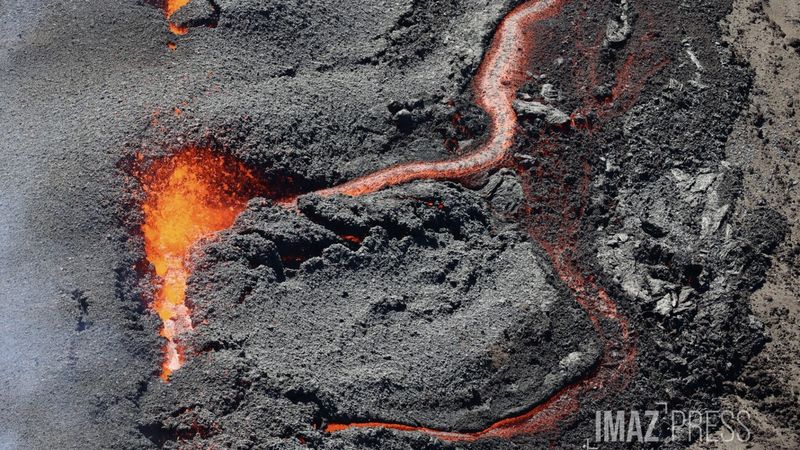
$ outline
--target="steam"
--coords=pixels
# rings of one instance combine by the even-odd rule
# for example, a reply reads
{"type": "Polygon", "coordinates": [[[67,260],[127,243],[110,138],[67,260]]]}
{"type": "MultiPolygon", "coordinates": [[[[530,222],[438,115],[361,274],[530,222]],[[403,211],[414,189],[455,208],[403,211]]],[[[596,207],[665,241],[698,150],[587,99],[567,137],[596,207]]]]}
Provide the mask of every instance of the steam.
{"type": "MultiPolygon", "coordinates": [[[[48,403],[41,403],[42,393],[49,385],[42,383],[59,363],[58,359],[69,336],[63,330],[53,326],[55,302],[58,293],[53,275],[56,270],[50,256],[59,252],[58,243],[37,241],[37,235],[31,225],[38,166],[30,155],[25,153],[19,135],[12,131],[5,138],[10,145],[0,171],[0,272],[0,450],[31,447],[27,439],[35,422],[40,427],[57,419],[49,415],[48,403]]],[[[0,120],[7,121],[14,113],[13,106],[9,104],[9,109],[0,113],[0,120]]],[[[55,402],[55,396],[49,396],[48,401],[55,402]]]]}
{"type": "Polygon", "coordinates": [[[24,310],[18,306],[21,299],[26,298],[19,283],[24,283],[24,269],[17,264],[19,249],[17,243],[24,233],[20,219],[25,213],[23,193],[10,186],[5,186],[0,192],[0,210],[5,211],[0,217],[0,278],[2,285],[0,292],[0,317],[4,317],[0,324],[0,381],[3,387],[3,395],[25,396],[32,388],[30,377],[20,376],[27,369],[24,356],[26,351],[24,337],[26,333],[24,329],[28,321],[24,310]]]}
{"type": "Polygon", "coordinates": [[[2,431],[0,434],[0,450],[15,450],[19,447],[16,435],[10,432],[2,431]]]}
{"type": "Polygon", "coordinates": [[[18,414],[26,396],[36,387],[32,377],[23,375],[30,372],[30,359],[23,356],[27,350],[24,340],[25,328],[28,324],[27,315],[17,305],[21,298],[19,283],[21,268],[14,264],[14,255],[18,253],[15,242],[23,228],[18,218],[24,217],[24,194],[11,186],[4,186],[0,193],[0,210],[5,211],[0,216],[0,284],[0,323],[0,397],[1,409],[5,409],[0,437],[0,450],[19,448],[17,433],[9,429],[12,425],[9,416],[18,414]]]}
{"type": "Polygon", "coordinates": [[[35,266],[25,261],[30,255],[30,232],[24,224],[28,202],[27,193],[29,186],[13,183],[14,178],[0,172],[0,208],[3,212],[0,216],[0,318],[0,406],[0,450],[19,448],[23,425],[30,410],[29,405],[39,384],[40,377],[37,365],[53,356],[46,355],[39,344],[47,341],[56,342],[56,336],[48,336],[47,327],[42,326],[43,317],[36,318],[38,306],[44,299],[53,298],[52,284],[43,280],[35,266]]]}

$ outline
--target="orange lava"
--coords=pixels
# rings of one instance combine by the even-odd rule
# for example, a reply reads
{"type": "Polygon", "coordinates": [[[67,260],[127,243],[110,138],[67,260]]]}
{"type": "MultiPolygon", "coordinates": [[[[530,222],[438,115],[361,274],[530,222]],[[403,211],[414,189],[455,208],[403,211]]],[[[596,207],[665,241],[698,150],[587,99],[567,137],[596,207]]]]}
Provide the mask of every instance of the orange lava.
{"type": "Polygon", "coordinates": [[[168,25],[169,29],[173,34],[178,35],[184,35],[188,33],[188,27],[184,26],[177,25],[169,21],[168,25]]]}
{"type": "MultiPolygon", "coordinates": [[[[184,362],[179,336],[192,328],[190,310],[185,301],[186,282],[191,272],[188,253],[200,239],[230,226],[251,195],[257,182],[247,169],[207,150],[192,148],[156,162],[141,179],[147,196],[144,206],[145,222],[143,226],[146,255],[162,281],[152,306],[164,323],[162,334],[167,341],[162,378],[166,378],[184,362]]],[[[383,428],[424,433],[446,441],[471,441],[484,438],[502,438],[556,431],[566,419],[575,415],[587,397],[598,398],[625,387],[635,369],[636,347],[627,322],[607,293],[581,270],[573,258],[577,253],[577,224],[583,211],[568,218],[569,203],[557,204],[564,217],[556,220],[555,235],[565,236],[553,242],[531,226],[530,234],[550,256],[555,271],[586,313],[603,346],[602,356],[595,369],[583,378],[560,390],[545,401],[518,415],[500,420],[477,432],[455,432],[396,423],[371,421],[326,424],[324,431],[333,432],[356,428],[383,428]]],[[[484,143],[468,154],[445,160],[399,164],[317,192],[321,195],[359,196],[415,180],[456,180],[497,167],[506,162],[519,130],[518,120],[512,104],[520,87],[526,80],[526,68],[533,56],[534,44],[529,28],[537,22],[555,15],[567,0],[530,0],[513,9],[500,23],[473,84],[476,102],[490,118],[490,133],[484,143]]],[[[625,108],[634,102],[643,81],[631,79],[632,56],[622,64],[612,96],[616,100],[625,90],[632,94],[622,103],[625,108]]],[[[190,0],[166,1],[165,10],[168,18],[190,0]]],[[[296,195],[277,202],[288,208],[296,207],[296,195]]],[[[581,195],[584,200],[588,191],[588,166],[581,195]]],[[[360,236],[342,235],[343,240],[360,243],[360,236]]],[[[282,255],[285,262],[301,258],[296,255],[282,255]]],[[[527,220],[532,222],[533,213],[528,211],[527,220]]]]}
{"type": "Polygon", "coordinates": [[[186,302],[186,285],[191,272],[190,251],[199,240],[231,226],[237,216],[244,208],[254,185],[259,184],[251,172],[240,163],[233,162],[206,149],[188,148],[170,157],[154,161],[147,171],[139,176],[146,198],[143,204],[144,222],[141,228],[145,242],[145,254],[160,280],[157,292],[150,306],[159,316],[163,323],[161,334],[166,340],[165,353],[161,376],[165,380],[184,363],[184,350],[180,342],[180,336],[192,328],[190,309],[186,302]]]}
{"type": "Polygon", "coordinates": [[[526,32],[527,27],[536,22],[554,16],[566,0],[533,0],[521,4],[506,15],[496,30],[492,43],[479,68],[473,86],[477,103],[490,117],[490,133],[485,143],[472,152],[457,158],[438,161],[414,162],[393,166],[330,188],[318,191],[320,195],[342,194],[352,196],[362,195],[378,191],[387,187],[423,179],[433,180],[458,179],[496,167],[507,157],[518,130],[518,121],[513,106],[517,91],[527,78],[524,68],[531,57],[533,45],[526,32]]]}
{"type": "Polygon", "coordinates": [[[177,25],[170,21],[172,15],[176,13],[180,9],[188,4],[192,0],[165,0],[163,6],[168,23],[169,28],[172,33],[178,35],[183,35],[188,33],[188,27],[177,25]]]}
{"type": "Polygon", "coordinates": [[[165,15],[169,18],[176,12],[183,7],[188,4],[191,0],[165,0],[164,5],[165,15]]]}

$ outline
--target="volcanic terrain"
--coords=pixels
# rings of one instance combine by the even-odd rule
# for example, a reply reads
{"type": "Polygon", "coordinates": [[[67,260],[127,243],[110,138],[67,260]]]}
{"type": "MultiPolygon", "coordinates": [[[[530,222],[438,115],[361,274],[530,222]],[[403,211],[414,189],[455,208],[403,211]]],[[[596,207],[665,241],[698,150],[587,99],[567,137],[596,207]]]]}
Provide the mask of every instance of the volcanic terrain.
{"type": "MultiPolygon", "coordinates": [[[[1,340],[0,448],[473,449],[627,447],[634,444],[597,442],[595,412],[610,410],[748,410],[748,441],[793,449],[799,420],[793,364],[769,359],[790,356],[796,302],[789,279],[795,270],[793,169],[786,163],[798,148],[795,103],[780,96],[797,94],[797,78],[774,76],[780,68],[798,66],[797,12],[782,3],[659,0],[365,1],[167,0],[104,3],[46,0],[0,3],[0,124],[4,137],[0,172],[1,340]],[[758,46],[755,25],[768,16],[773,47],[758,46]],[[788,60],[770,72],[758,58],[788,60]],[[782,310],[762,306],[776,295],[782,310]],[[769,272],[776,251],[781,262],[769,272]]],[[[688,448],[701,436],[663,416],[653,426],[654,448],[688,448]]],[[[719,430],[719,418],[704,416],[702,428],[719,430]]]]}

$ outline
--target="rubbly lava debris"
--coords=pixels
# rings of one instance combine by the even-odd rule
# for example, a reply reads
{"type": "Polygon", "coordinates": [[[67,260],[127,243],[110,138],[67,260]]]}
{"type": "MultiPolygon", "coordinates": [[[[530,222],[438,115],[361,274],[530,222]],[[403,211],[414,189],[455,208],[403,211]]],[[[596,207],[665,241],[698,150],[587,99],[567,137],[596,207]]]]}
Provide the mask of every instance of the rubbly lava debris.
{"type": "MultiPolygon", "coordinates": [[[[355,199],[341,199],[312,196],[299,201],[300,208],[320,223],[361,223],[369,230],[357,251],[335,242],[335,235],[328,233],[326,249],[302,262],[290,278],[279,276],[287,271],[272,243],[293,238],[292,248],[312,248],[325,228],[274,205],[253,205],[230,230],[222,233],[218,242],[207,247],[194,275],[199,289],[190,289],[189,296],[194,298],[196,320],[205,323],[191,334],[189,348],[214,349],[190,359],[169,384],[156,389],[181,404],[207,404],[214,391],[197,390],[186,384],[200,373],[219,373],[229,367],[247,367],[248,378],[255,377],[251,390],[304,388],[320,399],[306,406],[327,421],[334,417],[398,418],[404,421],[422,421],[434,427],[463,429],[482,428],[496,419],[497,410],[518,409],[518,389],[508,390],[508,382],[531,398],[521,403],[538,403],[593,365],[600,352],[585,315],[564,290],[554,289],[548,281],[545,259],[511,222],[496,222],[497,232],[490,232],[491,215],[477,195],[461,188],[424,182],[355,199]],[[297,334],[313,333],[317,351],[309,354],[305,343],[296,339],[297,334]],[[266,222],[271,224],[269,234],[252,232],[266,222]],[[520,280],[508,275],[524,269],[528,275],[520,280]],[[442,208],[427,203],[433,198],[449,206],[442,208]],[[435,371],[430,364],[431,359],[442,362],[435,371]],[[560,343],[547,351],[547,342],[560,343]],[[409,398],[409,388],[420,393],[409,398]],[[394,286],[389,293],[380,286],[394,286]]],[[[267,439],[270,429],[233,417],[222,420],[223,428],[237,428],[267,439]]],[[[250,407],[243,405],[236,410],[243,413],[250,407]]]]}

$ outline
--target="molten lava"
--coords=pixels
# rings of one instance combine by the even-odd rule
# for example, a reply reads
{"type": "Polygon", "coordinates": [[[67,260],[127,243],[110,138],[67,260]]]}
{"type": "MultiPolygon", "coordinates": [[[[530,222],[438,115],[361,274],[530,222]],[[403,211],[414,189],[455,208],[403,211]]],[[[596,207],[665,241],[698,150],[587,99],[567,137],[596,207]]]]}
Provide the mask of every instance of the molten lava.
{"type": "Polygon", "coordinates": [[[533,43],[525,30],[533,23],[551,17],[557,12],[566,0],[536,0],[523,3],[506,15],[498,27],[492,42],[478,70],[473,86],[477,103],[490,117],[490,134],[485,143],[474,151],[461,157],[446,160],[429,162],[414,162],[393,166],[330,188],[318,191],[321,196],[338,194],[357,196],[375,192],[387,187],[423,179],[435,180],[458,179],[496,167],[508,156],[518,130],[518,120],[513,107],[513,102],[520,87],[527,79],[525,68],[531,58],[533,43]]]}
{"type": "Polygon", "coordinates": [[[164,8],[167,18],[169,18],[176,12],[183,7],[188,4],[191,0],[166,0],[164,4],[164,8]]]}
{"type": "Polygon", "coordinates": [[[170,31],[177,35],[183,35],[189,32],[187,27],[175,24],[170,20],[173,14],[174,14],[180,9],[188,4],[192,0],[165,0],[163,6],[168,23],[170,31]]]}
{"type": "Polygon", "coordinates": [[[160,279],[160,284],[151,306],[163,322],[161,334],[167,341],[161,376],[165,381],[184,362],[184,352],[179,339],[182,334],[192,329],[190,309],[186,302],[186,291],[187,281],[191,272],[190,251],[198,241],[232,225],[236,217],[244,208],[251,192],[258,182],[251,172],[242,165],[206,149],[188,148],[170,157],[155,161],[149,169],[139,176],[146,198],[143,204],[144,222],[141,228],[145,243],[145,254],[160,279]]]}
{"type": "MultiPolygon", "coordinates": [[[[577,302],[587,314],[595,331],[603,344],[603,351],[596,369],[580,380],[558,391],[548,399],[521,414],[500,420],[477,432],[455,432],[397,423],[371,421],[327,424],[324,431],[333,432],[357,428],[380,428],[423,433],[447,441],[472,441],[485,438],[506,438],[557,431],[559,424],[579,411],[583,400],[589,397],[597,399],[626,386],[635,370],[636,349],[626,318],[620,314],[614,302],[592,277],[584,274],[574,257],[577,253],[578,223],[583,214],[583,207],[577,212],[571,211],[569,201],[561,201],[557,206],[562,213],[545,231],[536,225],[540,221],[529,207],[523,218],[533,239],[547,252],[560,279],[573,293],[577,302]]],[[[491,120],[491,131],[486,143],[467,155],[443,161],[406,163],[388,168],[319,192],[323,195],[341,194],[355,196],[371,193],[390,186],[420,179],[458,179],[496,167],[506,160],[519,129],[512,103],[519,88],[525,80],[525,70],[534,51],[534,43],[527,29],[533,24],[557,13],[566,0],[530,0],[514,8],[501,22],[479,70],[473,87],[478,105],[485,110],[491,120]]],[[[619,108],[598,110],[600,117],[607,118],[632,106],[646,80],[666,62],[661,60],[634,81],[631,73],[634,57],[629,55],[616,75],[616,84],[611,97],[614,101],[625,92],[629,96],[619,108]]],[[[588,167],[585,167],[584,183],[577,194],[584,203],[588,193],[588,167]]],[[[521,174],[528,190],[534,180],[521,174]]],[[[526,201],[532,203],[536,200],[526,192],[526,201]]],[[[557,193],[551,200],[563,197],[557,193]]],[[[590,106],[599,107],[595,101],[590,106]]]]}

